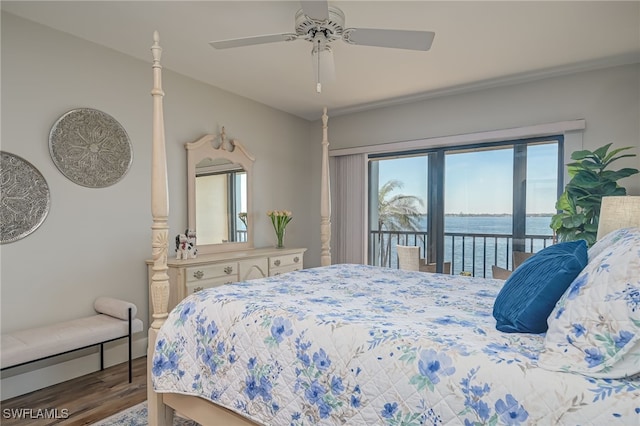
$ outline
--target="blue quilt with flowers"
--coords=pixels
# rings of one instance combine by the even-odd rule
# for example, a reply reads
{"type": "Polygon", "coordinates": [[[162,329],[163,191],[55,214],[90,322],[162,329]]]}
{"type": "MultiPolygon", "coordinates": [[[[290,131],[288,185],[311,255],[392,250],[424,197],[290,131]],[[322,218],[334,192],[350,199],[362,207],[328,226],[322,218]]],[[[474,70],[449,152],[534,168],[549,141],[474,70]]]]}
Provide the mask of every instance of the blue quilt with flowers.
{"type": "Polygon", "coordinates": [[[544,335],[503,333],[496,330],[491,308],[503,281],[405,271],[370,266],[342,264],[316,268],[204,290],[185,298],[170,314],[157,339],[153,360],[152,379],[155,391],[201,396],[263,425],[532,425],[640,425],[640,378],[620,380],[596,379],[577,374],[548,371],[537,366],[538,355],[543,347],[544,335]]]}

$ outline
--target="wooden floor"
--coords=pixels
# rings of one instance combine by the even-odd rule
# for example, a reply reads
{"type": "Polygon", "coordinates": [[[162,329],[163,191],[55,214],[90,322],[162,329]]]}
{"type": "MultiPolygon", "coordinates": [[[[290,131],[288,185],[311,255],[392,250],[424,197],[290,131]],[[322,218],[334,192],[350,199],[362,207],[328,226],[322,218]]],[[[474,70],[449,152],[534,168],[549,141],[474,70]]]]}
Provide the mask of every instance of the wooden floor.
{"type": "Polygon", "coordinates": [[[0,422],[3,426],[16,425],[24,426],[29,425],[90,425],[109,416],[146,400],[146,356],[133,361],[133,376],[132,383],[128,383],[128,362],[37,391],[1,402],[1,413],[0,422]],[[57,409],[58,419],[32,419],[23,417],[37,417],[38,409],[45,410],[57,409]],[[22,413],[23,419],[16,418],[11,413],[22,413]],[[65,409],[68,414],[68,418],[60,418],[65,416],[65,409]]]}

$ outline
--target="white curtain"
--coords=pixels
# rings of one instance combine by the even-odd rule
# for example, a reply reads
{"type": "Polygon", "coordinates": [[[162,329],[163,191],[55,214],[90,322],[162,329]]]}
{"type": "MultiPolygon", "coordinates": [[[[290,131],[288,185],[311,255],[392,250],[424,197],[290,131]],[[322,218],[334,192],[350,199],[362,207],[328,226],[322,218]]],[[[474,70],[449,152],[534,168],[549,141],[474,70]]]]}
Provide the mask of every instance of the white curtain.
{"type": "Polygon", "coordinates": [[[367,230],[367,154],[356,154],[352,155],[336,156],[330,158],[332,218],[332,263],[351,263],[366,264],[367,230]]]}

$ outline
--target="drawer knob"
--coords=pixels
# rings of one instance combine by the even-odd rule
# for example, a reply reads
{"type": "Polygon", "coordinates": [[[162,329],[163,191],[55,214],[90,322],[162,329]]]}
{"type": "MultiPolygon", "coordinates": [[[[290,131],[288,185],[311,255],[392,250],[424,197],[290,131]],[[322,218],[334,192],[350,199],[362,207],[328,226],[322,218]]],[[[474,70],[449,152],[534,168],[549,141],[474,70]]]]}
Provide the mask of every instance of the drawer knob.
{"type": "Polygon", "coordinates": [[[200,291],[203,290],[203,287],[195,287],[193,291],[195,293],[200,291]]]}
{"type": "Polygon", "coordinates": [[[275,260],[274,263],[275,266],[279,266],[281,263],[281,261],[279,260],[275,260]]]}
{"type": "Polygon", "coordinates": [[[293,258],[294,263],[298,263],[300,259],[299,258],[298,256],[297,256],[293,258]]]}
{"type": "Polygon", "coordinates": [[[194,272],[193,276],[197,279],[201,279],[204,275],[204,272],[200,270],[194,272]]]}
{"type": "Polygon", "coordinates": [[[231,274],[233,271],[233,267],[229,266],[228,266],[224,268],[224,272],[227,274],[231,274]]]}

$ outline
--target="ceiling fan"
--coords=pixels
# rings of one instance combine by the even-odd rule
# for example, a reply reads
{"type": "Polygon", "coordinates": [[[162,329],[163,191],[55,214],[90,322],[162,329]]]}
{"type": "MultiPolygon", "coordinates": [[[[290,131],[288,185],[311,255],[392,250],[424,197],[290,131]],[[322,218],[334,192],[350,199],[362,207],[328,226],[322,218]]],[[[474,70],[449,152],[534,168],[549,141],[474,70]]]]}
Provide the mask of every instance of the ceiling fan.
{"type": "Polygon", "coordinates": [[[321,93],[321,77],[330,78],[334,75],[333,64],[333,54],[330,46],[331,42],[341,39],[348,44],[425,51],[429,50],[435,37],[435,32],[425,31],[360,28],[345,28],[345,15],[338,7],[329,6],[327,1],[317,0],[301,0],[301,9],[295,14],[295,33],[283,33],[240,38],[209,42],[211,46],[217,49],[223,49],[301,39],[311,42],[313,46],[311,53],[314,64],[314,71],[316,78],[316,92],[321,93]]]}

